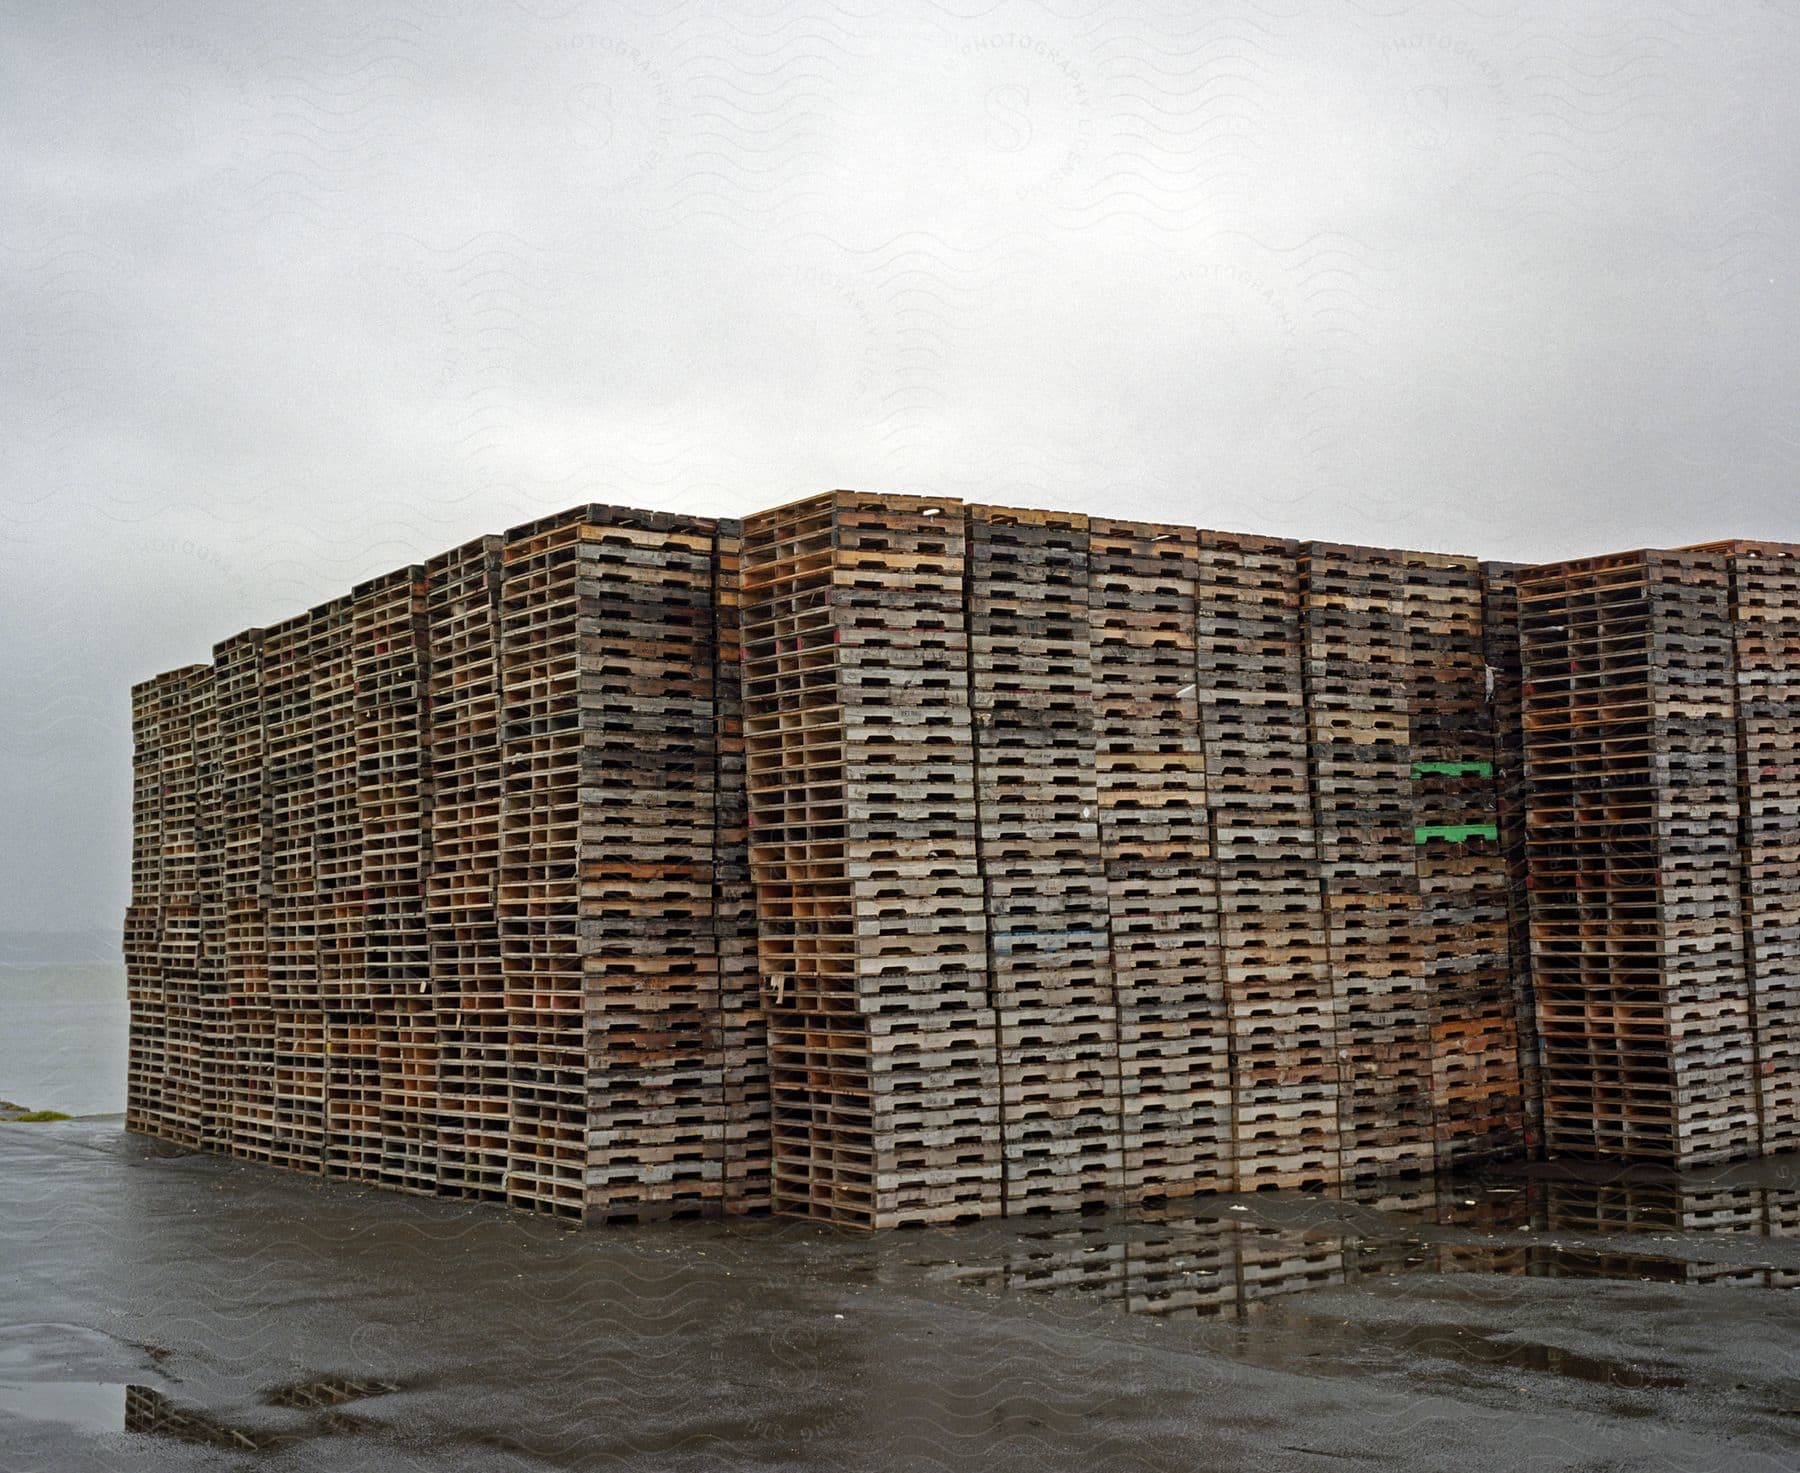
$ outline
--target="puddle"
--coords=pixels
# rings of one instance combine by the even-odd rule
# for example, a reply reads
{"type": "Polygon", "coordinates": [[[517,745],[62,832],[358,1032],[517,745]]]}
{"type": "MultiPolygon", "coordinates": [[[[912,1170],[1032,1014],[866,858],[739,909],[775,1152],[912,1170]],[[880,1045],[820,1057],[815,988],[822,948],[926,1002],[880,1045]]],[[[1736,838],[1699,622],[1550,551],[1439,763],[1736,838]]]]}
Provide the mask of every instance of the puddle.
{"type": "MultiPolygon", "coordinates": [[[[1303,1313],[1286,1313],[1275,1326],[1237,1324],[1232,1341],[1220,1347],[1244,1362],[1272,1370],[1304,1369],[1309,1374],[1325,1377],[1360,1377],[1373,1370],[1413,1381],[1424,1377],[1441,1386],[1450,1367],[1461,1367],[1487,1374],[1524,1372],[1576,1381],[1616,1392],[1654,1392],[1687,1389],[1691,1380],[1667,1362],[1593,1355],[1467,1324],[1352,1321],[1303,1313]]],[[[1636,1418],[1653,1415],[1656,1403],[1650,1398],[1614,1397],[1607,1404],[1613,1414],[1636,1418]]],[[[1527,1389],[1510,1375],[1505,1380],[1511,1394],[1527,1389]]]]}
{"type": "Polygon", "coordinates": [[[336,1410],[345,1404],[401,1390],[399,1382],[342,1378],[325,1378],[272,1389],[261,1399],[266,1407],[311,1415],[278,1427],[243,1424],[196,1408],[181,1406],[159,1389],[141,1384],[97,1381],[52,1380],[0,1382],[0,1415],[58,1424],[97,1434],[125,1433],[166,1438],[190,1444],[255,1452],[305,1443],[323,1436],[381,1431],[377,1424],[336,1410]]]}
{"type": "MultiPolygon", "coordinates": [[[[1496,1182],[1454,1179],[1360,1187],[1343,1196],[1204,1197],[1112,1215],[979,1227],[933,1246],[949,1251],[914,1263],[937,1281],[975,1290],[1077,1299],[1129,1315],[1214,1322],[1230,1328],[1219,1347],[1246,1361],[1291,1368],[1298,1357],[1321,1375],[1392,1357],[1402,1373],[1421,1358],[1556,1376],[1626,1391],[1676,1390],[1687,1383],[1667,1366],[1597,1357],[1458,1325],[1373,1323],[1312,1315],[1295,1295],[1341,1287],[1372,1287],[1413,1275],[1602,1280],[1787,1289],[1800,1285],[1800,1190],[1788,1184],[1620,1179],[1521,1176],[1496,1182]]],[[[1644,1402],[1620,1407],[1628,1415],[1641,1415],[1644,1402]]]]}
{"type": "Polygon", "coordinates": [[[129,1433],[165,1437],[188,1443],[244,1450],[257,1450],[302,1440],[307,1434],[255,1430],[235,1427],[206,1413],[180,1407],[158,1389],[140,1384],[67,1381],[0,1383],[0,1413],[42,1422],[52,1422],[94,1434],[129,1433]]]}
{"type": "MultiPolygon", "coordinates": [[[[1271,1221],[1272,1213],[1297,1206],[1261,1198],[1246,1206],[1225,1198],[1200,1199],[1127,1217],[1082,1218],[1016,1230],[1007,1240],[958,1244],[968,1251],[918,1262],[931,1274],[960,1284],[998,1291],[1080,1295],[1119,1302],[1127,1313],[1243,1313],[1260,1300],[1332,1285],[1414,1274],[1473,1274],[1682,1283],[1718,1282],[1788,1288],[1800,1285],[1800,1272],[1759,1263],[1758,1240],[1796,1235],[1794,1227],[1762,1214],[1731,1223],[1731,1242],[1695,1247],[1695,1229],[1683,1234],[1662,1214],[1636,1218],[1625,1232],[1656,1235],[1656,1247],[1610,1244],[1622,1227],[1604,1207],[1617,1201],[1616,1187],[1598,1201],[1592,1193],[1522,1192],[1500,1202],[1457,1197],[1434,1205],[1427,1186],[1402,1210],[1310,1221],[1271,1221]]],[[[1326,1209],[1341,1213],[1348,1204],[1333,1202],[1326,1209]]],[[[1309,1202],[1299,1216],[1318,1216],[1309,1202]]]]}
{"type": "Polygon", "coordinates": [[[1398,1328],[1387,1332],[1364,1326],[1358,1332],[1364,1339],[1375,1339],[1391,1348],[1413,1354],[1487,1367],[1536,1371],[1610,1387],[1629,1390],[1681,1389],[1689,1383],[1669,1367],[1599,1358],[1548,1345],[1513,1341],[1470,1327],[1433,1325],[1398,1328]]]}
{"type": "Polygon", "coordinates": [[[129,1389],[125,1384],[78,1381],[36,1381],[20,1383],[0,1382],[0,1416],[9,1415],[35,1421],[54,1422],[95,1433],[116,1433],[122,1429],[126,1395],[129,1389]]]}

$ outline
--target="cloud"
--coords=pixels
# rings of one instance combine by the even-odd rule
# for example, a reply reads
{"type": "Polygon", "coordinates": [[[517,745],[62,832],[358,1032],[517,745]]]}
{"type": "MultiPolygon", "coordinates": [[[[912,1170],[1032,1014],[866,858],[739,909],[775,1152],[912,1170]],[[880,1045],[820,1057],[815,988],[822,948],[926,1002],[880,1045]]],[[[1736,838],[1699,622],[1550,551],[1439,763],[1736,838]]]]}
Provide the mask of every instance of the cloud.
{"type": "Polygon", "coordinates": [[[4,400],[0,707],[0,929],[109,926],[123,903],[129,793],[126,686],[389,568],[585,498],[730,513],[844,483],[1526,559],[1735,533],[1800,539],[1791,397],[1800,333],[1786,272],[1794,254],[1797,24],[1782,7],[1585,9],[1266,6],[866,6],[799,0],[783,7],[522,5],[467,14],[438,7],[15,9],[5,20],[4,400]]]}

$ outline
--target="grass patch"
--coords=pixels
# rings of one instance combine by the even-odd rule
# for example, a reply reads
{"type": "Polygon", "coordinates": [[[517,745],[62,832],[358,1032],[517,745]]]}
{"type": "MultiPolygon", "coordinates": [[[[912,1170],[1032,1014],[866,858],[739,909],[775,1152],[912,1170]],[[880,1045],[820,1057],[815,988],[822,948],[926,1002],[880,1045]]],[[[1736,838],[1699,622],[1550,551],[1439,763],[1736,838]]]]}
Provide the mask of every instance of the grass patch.
{"type": "Polygon", "coordinates": [[[70,1116],[62,1112],[54,1110],[37,1110],[19,1114],[12,1117],[12,1123],[40,1123],[69,1120],[70,1116]]]}

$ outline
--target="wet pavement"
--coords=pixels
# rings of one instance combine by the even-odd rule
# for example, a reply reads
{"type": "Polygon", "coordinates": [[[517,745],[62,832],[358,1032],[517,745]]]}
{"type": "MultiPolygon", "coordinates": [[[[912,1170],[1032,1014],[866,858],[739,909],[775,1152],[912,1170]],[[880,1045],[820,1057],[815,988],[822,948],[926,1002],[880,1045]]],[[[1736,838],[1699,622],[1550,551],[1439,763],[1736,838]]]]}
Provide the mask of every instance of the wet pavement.
{"type": "Polygon", "coordinates": [[[497,1210],[401,1196],[258,1169],[125,1135],[116,1114],[123,1077],[123,986],[116,967],[0,968],[0,1098],[78,1115],[69,1122],[0,1125],[0,1469],[281,1468],[684,1468],[1279,1469],[1800,1469],[1800,1159],[1690,1176],[1522,1168],[1449,1183],[1399,1183],[1349,1200],[1291,1196],[1199,1199],[1126,1216],[1039,1219],[863,1237],[785,1221],[579,1232],[497,1210]]]}
{"type": "Polygon", "coordinates": [[[787,1221],[580,1232],[492,1209],[401,1197],[180,1152],[128,1135],[112,1117],[0,1127],[0,1469],[353,1466],[357,1468],[1289,1468],[1293,1467],[1791,1469],[1800,1461],[1800,1161],[1785,1160],[1676,1180],[1647,1173],[1518,1170],[1441,1183],[1403,1183],[1350,1200],[1278,1195],[1203,1198],[1139,1213],[858,1236],[787,1221]]]}

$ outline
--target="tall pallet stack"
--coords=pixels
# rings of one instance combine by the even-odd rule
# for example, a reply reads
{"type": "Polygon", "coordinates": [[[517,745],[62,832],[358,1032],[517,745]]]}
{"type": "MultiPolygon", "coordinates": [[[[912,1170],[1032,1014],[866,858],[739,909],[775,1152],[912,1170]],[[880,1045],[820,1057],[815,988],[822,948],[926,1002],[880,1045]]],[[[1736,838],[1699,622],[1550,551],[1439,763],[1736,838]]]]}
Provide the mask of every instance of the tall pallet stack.
{"type": "Polygon", "coordinates": [[[1542,1091],[1535,1000],[1531,983],[1530,924],[1526,838],[1526,783],[1522,705],[1522,682],[1517,575],[1519,564],[1483,563],[1484,656],[1490,695],[1489,719],[1495,784],[1496,820],[1507,888],[1509,968],[1522,1103],[1524,1147],[1533,1154],[1542,1138],[1542,1091]]]}
{"type": "Polygon", "coordinates": [[[161,676],[135,684],[131,691],[133,758],[133,821],[130,893],[123,934],[128,1004],[127,1129],[149,1134],[161,1134],[161,1097],[166,1070],[167,1020],[164,1004],[159,946],[163,850],[161,815],[160,722],[161,676]]]}
{"type": "Polygon", "coordinates": [[[1119,1025],[1111,961],[1106,881],[1101,856],[1090,679],[1088,530],[1086,517],[969,507],[966,551],[969,691],[973,719],[978,849],[993,1001],[997,1016],[1005,1212],[1078,1210],[1117,1199],[1122,1188],[1119,1025]]]}
{"type": "Polygon", "coordinates": [[[160,924],[158,952],[165,1026],[165,1052],[160,1121],[168,1140],[195,1149],[202,1142],[205,1084],[204,1018],[200,979],[202,941],[201,884],[203,829],[198,800],[199,782],[194,740],[195,696],[205,700],[211,677],[210,666],[194,665],[164,676],[158,696],[162,842],[163,846],[160,924]]]}
{"type": "Polygon", "coordinates": [[[1729,560],[1737,687],[1745,945],[1755,1037],[1761,1148],[1765,1154],[1800,1148],[1800,545],[1739,542],[1718,546],[1729,560]]]}
{"type": "Polygon", "coordinates": [[[587,1040],[580,918],[583,746],[580,706],[579,610],[582,576],[578,517],[513,530],[504,549],[500,625],[503,791],[497,903],[507,1020],[510,1097],[507,1199],[517,1207],[581,1216],[586,1208],[587,1122],[587,1040]]]}
{"type": "Polygon", "coordinates": [[[267,941],[270,822],[262,696],[263,631],[251,629],[215,646],[216,703],[219,726],[222,881],[226,1000],[224,1085],[228,1093],[228,1150],[246,1159],[268,1161],[273,1129],[273,1019],[269,1009],[267,941]]]}
{"type": "Polygon", "coordinates": [[[303,1172],[322,1169],[324,1136],[324,1014],[318,973],[313,708],[315,669],[311,613],[273,625],[265,633],[262,696],[270,827],[267,971],[271,1061],[269,1161],[303,1172]]]}
{"type": "Polygon", "coordinates": [[[721,1198],[724,1087],[720,1048],[720,997],[714,924],[713,523],[592,506],[519,529],[506,539],[501,612],[504,795],[499,906],[512,1076],[508,1196],[519,1205],[602,1220],[716,1211],[721,1198]]]}
{"type": "Polygon", "coordinates": [[[584,842],[593,858],[583,865],[583,928],[600,930],[585,956],[591,995],[603,997],[610,1028],[589,1046],[589,1197],[611,1215],[640,1217],[719,1212],[723,1193],[724,1085],[718,945],[714,921],[716,868],[715,523],[695,518],[617,516],[583,547],[596,575],[611,585],[584,614],[582,716],[587,734],[585,792],[600,791],[592,811],[584,813],[584,842]],[[631,937],[639,955],[622,957],[631,937]],[[618,840],[632,835],[628,855],[618,840]]]}
{"type": "Polygon", "coordinates": [[[223,799],[223,752],[216,667],[206,664],[190,682],[190,724],[194,765],[196,855],[196,1004],[194,1045],[198,1063],[198,1135],[201,1148],[221,1152],[229,1149],[231,1113],[229,1011],[225,892],[225,817],[223,799]]]}
{"type": "Polygon", "coordinates": [[[744,523],[743,580],[745,705],[752,867],[758,893],[760,954],[769,1018],[775,1208],[870,1227],[997,1214],[1002,1194],[995,1014],[989,1003],[983,891],[976,850],[976,805],[963,600],[966,540],[957,503],[837,492],[750,518],[744,523]]]}
{"type": "Polygon", "coordinates": [[[1089,609],[1096,781],[1118,1024],[1124,1187],[1131,1199],[1221,1189],[1232,1180],[1230,1047],[1219,936],[1217,881],[1212,861],[1205,752],[1199,725],[1195,660],[1198,533],[1191,528],[1093,519],[1089,539],[1089,609]]]}
{"type": "Polygon", "coordinates": [[[1518,1032],[1511,968],[1506,860],[1501,847],[1494,765],[1493,724],[1484,647],[1482,573],[1474,559],[1407,553],[1405,607],[1410,693],[1414,842],[1418,882],[1421,974],[1429,1004],[1436,1160],[1441,1169],[1516,1153],[1523,1141],[1518,1032]]]}
{"type": "Polygon", "coordinates": [[[431,652],[427,725],[432,780],[431,851],[425,890],[438,1053],[439,1190],[450,1195],[502,1201],[506,1194],[510,1100],[506,999],[496,901],[500,859],[503,787],[499,637],[502,538],[487,535],[426,564],[427,640],[431,652]]]}
{"type": "Polygon", "coordinates": [[[413,565],[355,589],[350,606],[349,647],[353,687],[355,794],[360,826],[364,978],[374,1029],[378,1093],[373,1138],[377,1177],[385,1186],[432,1194],[438,1189],[438,1052],[436,1006],[425,895],[430,867],[432,804],[428,714],[427,584],[424,567],[413,565]]]}
{"type": "Polygon", "coordinates": [[[1239,1190],[1329,1184],[1340,1176],[1337,1040],[1312,788],[1309,721],[1304,702],[1304,631],[1296,543],[1208,531],[1200,534],[1196,558],[1195,696],[1207,770],[1218,887],[1224,995],[1231,1055],[1234,1184],[1239,1190]]]}
{"type": "MultiPolygon", "coordinates": [[[[325,1063],[321,1165],[326,1174],[374,1183],[381,1179],[381,1093],[374,999],[369,978],[369,923],[364,874],[365,839],[359,780],[354,622],[362,591],[313,610],[310,635],[313,804],[314,941],[325,1063]]],[[[283,1008],[283,1027],[293,1034],[300,1022],[299,1007],[283,1008]]]]}
{"type": "Polygon", "coordinates": [[[741,524],[728,520],[717,527],[714,592],[715,638],[714,683],[715,713],[714,887],[713,914],[719,978],[723,1091],[721,1196],[726,1214],[735,1215],[768,1210],[771,1149],[767,1029],[757,951],[756,898],[749,863],[749,822],[742,687],[741,524]]]}
{"type": "Polygon", "coordinates": [[[1551,1153],[1661,1159],[1684,1166],[1755,1153],[1758,1135],[1751,1006],[1744,942],[1736,690],[1728,560],[1717,552],[1641,552],[1529,569],[1519,575],[1529,800],[1528,860],[1547,1143],[1551,1153]]]}
{"type": "Polygon", "coordinates": [[[1431,1170],[1435,1159],[1431,1001],[1424,975],[1413,803],[1411,703],[1404,554],[1310,543],[1300,553],[1306,630],[1306,696],[1312,734],[1312,759],[1321,877],[1325,897],[1338,1052],[1341,1169],[1345,1177],[1431,1170]]]}
{"type": "Polygon", "coordinates": [[[312,800],[309,819],[312,846],[311,967],[280,1013],[280,1025],[287,1041],[285,1085],[292,1119],[305,1122],[300,1148],[317,1157],[313,1167],[370,1181],[379,1180],[378,1081],[375,1077],[373,1028],[365,982],[366,936],[361,864],[362,839],[357,766],[351,594],[316,607],[310,613],[308,643],[311,678],[309,717],[312,728],[312,800]],[[346,1063],[354,1070],[355,1113],[346,1117],[341,1109],[346,1063]]]}
{"type": "MultiPolygon", "coordinates": [[[[1698,1163],[1800,1144],[1800,750],[1793,695],[1800,634],[1800,551],[1745,543],[1536,568],[842,491],[733,523],[586,506],[390,574],[133,690],[134,873],[124,941],[132,1010],[128,1121],[179,1143],[407,1190],[495,1199],[596,1221],[780,1209],[864,1227],[1079,1208],[1222,1188],[1303,1187],[1439,1169],[1518,1151],[1539,1080],[1551,1150],[1698,1163]],[[1535,1028],[1522,1018],[1525,938],[1536,955],[1535,1028]]],[[[1150,1254],[1140,1298],[1185,1294],[1150,1254]]]]}

